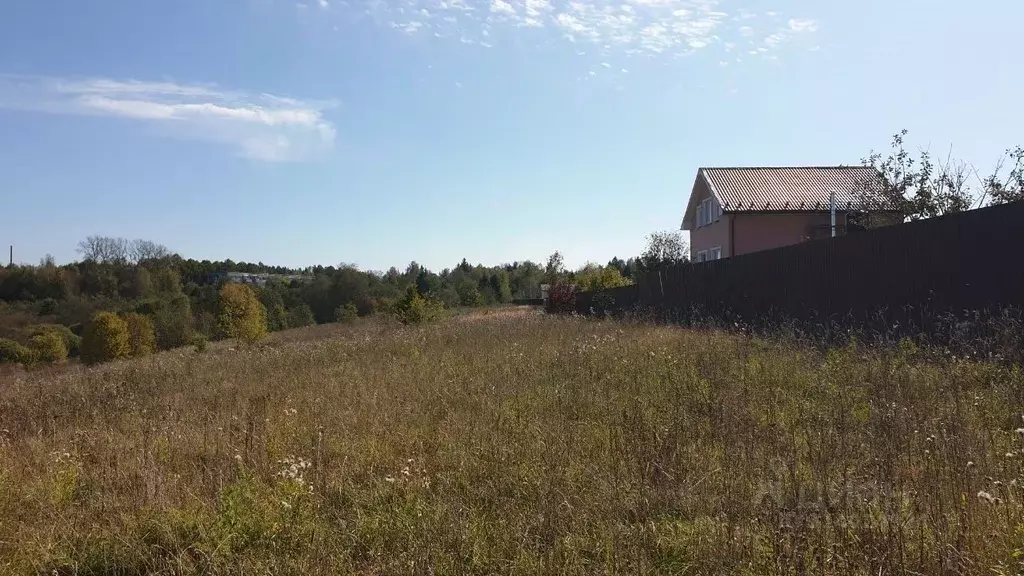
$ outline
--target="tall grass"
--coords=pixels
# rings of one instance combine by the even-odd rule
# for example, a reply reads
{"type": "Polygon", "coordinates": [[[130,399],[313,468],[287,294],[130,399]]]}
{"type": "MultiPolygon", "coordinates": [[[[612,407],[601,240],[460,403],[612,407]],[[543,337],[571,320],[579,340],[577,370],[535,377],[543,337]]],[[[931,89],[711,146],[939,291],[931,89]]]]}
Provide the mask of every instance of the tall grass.
{"type": "Polygon", "coordinates": [[[825,353],[788,343],[720,332],[504,313],[426,327],[341,326],[286,333],[261,346],[174,352],[88,369],[78,366],[0,376],[0,574],[648,574],[1017,574],[1024,548],[1022,473],[1024,377],[1019,369],[968,359],[923,360],[910,343],[884,351],[847,347],[825,353]]]}

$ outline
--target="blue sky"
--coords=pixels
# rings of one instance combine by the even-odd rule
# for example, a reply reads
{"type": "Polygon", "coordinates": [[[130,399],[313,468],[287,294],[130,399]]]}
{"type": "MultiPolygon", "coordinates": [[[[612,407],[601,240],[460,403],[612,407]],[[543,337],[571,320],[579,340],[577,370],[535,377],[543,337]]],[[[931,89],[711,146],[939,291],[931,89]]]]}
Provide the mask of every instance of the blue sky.
{"type": "Polygon", "coordinates": [[[1022,83],[1016,41],[1024,3],[981,0],[970,4],[916,0],[839,2],[790,0],[191,0],[86,2],[39,0],[0,3],[0,244],[14,244],[17,261],[34,262],[48,252],[62,262],[74,259],[76,242],[91,234],[151,239],[190,257],[255,261],[296,266],[350,262],[372,270],[415,260],[437,270],[467,259],[489,264],[544,257],[558,248],[572,265],[637,254],[650,231],[678,228],[697,166],[855,163],[902,127],[911,130],[911,144],[954,154],[987,169],[1008,146],[1024,142],[1024,118],[1018,112],[1022,83]]]}

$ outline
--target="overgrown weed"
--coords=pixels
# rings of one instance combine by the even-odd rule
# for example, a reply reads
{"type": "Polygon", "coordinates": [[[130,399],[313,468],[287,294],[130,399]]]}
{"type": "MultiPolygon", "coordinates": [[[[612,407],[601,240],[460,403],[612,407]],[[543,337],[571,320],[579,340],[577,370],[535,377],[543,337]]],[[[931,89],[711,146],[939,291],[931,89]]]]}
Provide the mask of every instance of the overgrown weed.
{"type": "Polygon", "coordinates": [[[1023,568],[1024,378],[1020,369],[985,359],[928,356],[911,343],[884,348],[850,344],[825,351],[794,341],[706,330],[517,314],[495,314],[427,326],[359,325],[309,329],[252,347],[212,347],[203,355],[187,349],[109,365],[0,375],[0,572],[15,574],[340,574],[545,573],[812,574],[1016,574],[1023,568]]]}

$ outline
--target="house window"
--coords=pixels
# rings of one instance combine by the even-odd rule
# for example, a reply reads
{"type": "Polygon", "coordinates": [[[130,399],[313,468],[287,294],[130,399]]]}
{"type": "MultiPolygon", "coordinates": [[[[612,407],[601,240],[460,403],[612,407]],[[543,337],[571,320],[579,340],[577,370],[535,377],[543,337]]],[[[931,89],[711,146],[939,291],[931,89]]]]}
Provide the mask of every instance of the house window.
{"type": "Polygon", "coordinates": [[[707,259],[708,255],[708,251],[706,250],[702,250],[697,253],[697,257],[696,261],[699,262],[705,262],[707,259]]]}
{"type": "Polygon", "coordinates": [[[716,260],[721,259],[722,252],[721,247],[711,248],[708,252],[707,260],[716,260]]]}
{"type": "Polygon", "coordinates": [[[696,218],[697,222],[697,227],[702,227],[710,224],[718,220],[722,213],[721,207],[712,198],[708,198],[701,201],[698,207],[696,218]]]}
{"type": "Polygon", "coordinates": [[[696,219],[697,219],[697,227],[703,227],[717,221],[721,214],[720,206],[711,198],[702,200],[698,207],[696,219]]]}

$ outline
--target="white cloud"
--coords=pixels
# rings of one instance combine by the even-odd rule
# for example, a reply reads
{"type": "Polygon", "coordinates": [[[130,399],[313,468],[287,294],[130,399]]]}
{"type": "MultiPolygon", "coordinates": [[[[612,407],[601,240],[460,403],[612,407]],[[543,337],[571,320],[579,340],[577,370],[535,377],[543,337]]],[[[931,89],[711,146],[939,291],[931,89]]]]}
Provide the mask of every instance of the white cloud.
{"type": "Polygon", "coordinates": [[[789,29],[794,32],[798,33],[803,32],[815,32],[818,27],[817,23],[813,20],[807,19],[790,19],[788,22],[789,29]]]}
{"type": "Polygon", "coordinates": [[[549,0],[525,0],[525,11],[528,16],[535,17],[540,16],[554,9],[549,0]]]}
{"type": "Polygon", "coordinates": [[[512,34],[544,34],[542,29],[551,28],[568,41],[577,45],[592,44],[604,55],[615,53],[622,55],[659,54],[676,57],[713,49],[720,53],[730,51],[741,41],[749,41],[753,48],[763,45],[778,46],[794,35],[816,32],[817,22],[807,18],[783,16],[777,11],[759,12],[737,5],[740,0],[368,0],[376,21],[390,22],[395,29],[410,34],[426,33],[440,38],[467,39],[473,45],[483,45],[484,31],[489,31],[494,43],[509,41],[512,34]]]}
{"type": "Polygon", "coordinates": [[[570,32],[578,33],[583,32],[587,29],[579,19],[571,14],[561,13],[556,18],[557,24],[570,32]]]}
{"type": "Polygon", "coordinates": [[[514,15],[515,11],[511,4],[503,0],[492,0],[490,8],[490,11],[494,13],[514,15]]]}
{"type": "Polygon", "coordinates": [[[214,87],[163,82],[124,81],[102,78],[70,79],[36,76],[0,75],[0,108],[56,114],[104,116],[136,121],[158,129],[163,133],[178,137],[216,142],[233,147],[243,156],[266,161],[299,161],[328,152],[333,146],[337,131],[321,114],[328,104],[309,103],[287,97],[220,90],[214,87]]]}
{"type": "Polygon", "coordinates": [[[409,34],[413,34],[419,31],[425,25],[421,22],[417,21],[409,21],[411,22],[400,23],[394,22],[391,24],[393,28],[395,28],[405,33],[409,34]]]}

